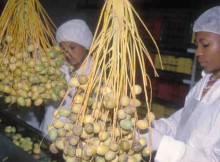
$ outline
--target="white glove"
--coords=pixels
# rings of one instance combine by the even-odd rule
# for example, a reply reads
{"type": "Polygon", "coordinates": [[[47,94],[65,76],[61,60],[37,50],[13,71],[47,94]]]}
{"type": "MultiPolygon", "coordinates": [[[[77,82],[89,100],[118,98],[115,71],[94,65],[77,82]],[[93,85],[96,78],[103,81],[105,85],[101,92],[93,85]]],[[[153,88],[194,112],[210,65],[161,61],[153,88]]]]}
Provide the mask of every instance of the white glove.
{"type": "Polygon", "coordinates": [[[186,147],[184,143],[180,141],[175,140],[171,137],[170,136],[166,136],[164,135],[159,146],[155,159],[155,162],[176,162],[180,161],[181,158],[185,152],[185,147],[186,147]]]}

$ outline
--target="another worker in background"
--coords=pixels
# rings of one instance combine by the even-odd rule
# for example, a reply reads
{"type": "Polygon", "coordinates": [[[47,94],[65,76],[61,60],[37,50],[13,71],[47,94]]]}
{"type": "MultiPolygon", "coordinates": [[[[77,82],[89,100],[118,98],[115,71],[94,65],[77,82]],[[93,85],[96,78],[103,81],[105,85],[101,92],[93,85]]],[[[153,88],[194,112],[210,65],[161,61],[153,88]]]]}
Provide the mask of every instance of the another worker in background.
{"type": "MultiPolygon", "coordinates": [[[[88,51],[90,47],[93,37],[93,35],[91,31],[87,25],[83,20],[75,19],[66,22],[60,26],[57,30],[56,35],[56,39],[62,49],[67,52],[67,55],[65,55],[66,63],[66,65],[62,66],[61,69],[66,75],[65,80],[66,78],[67,82],[71,79],[71,75],[70,74],[71,72],[68,67],[67,64],[71,65],[75,67],[74,71],[81,74],[82,72],[76,71],[81,65],[86,57],[88,56],[88,51]]],[[[57,107],[58,108],[61,102],[61,101],[56,102],[50,101],[52,102],[47,103],[45,108],[46,114],[45,112],[44,118],[41,124],[40,129],[43,134],[47,135],[48,131],[48,126],[53,120],[53,114],[57,107]]],[[[87,67],[86,68],[83,72],[83,74],[88,74],[91,69],[92,64],[91,60],[93,59],[89,58],[87,67]]],[[[72,96],[70,95],[65,98],[65,101],[62,107],[68,106],[71,100],[72,96]]]]}
{"type": "MultiPolygon", "coordinates": [[[[152,139],[153,150],[157,150],[155,158],[155,162],[220,162],[220,78],[220,6],[215,7],[211,8],[202,14],[194,23],[193,30],[195,32],[196,56],[198,57],[198,61],[203,69],[203,76],[190,91],[185,100],[185,106],[166,119],[162,118],[153,122],[152,139]]],[[[142,134],[141,137],[145,137],[149,140],[149,134],[142,134]]]]}

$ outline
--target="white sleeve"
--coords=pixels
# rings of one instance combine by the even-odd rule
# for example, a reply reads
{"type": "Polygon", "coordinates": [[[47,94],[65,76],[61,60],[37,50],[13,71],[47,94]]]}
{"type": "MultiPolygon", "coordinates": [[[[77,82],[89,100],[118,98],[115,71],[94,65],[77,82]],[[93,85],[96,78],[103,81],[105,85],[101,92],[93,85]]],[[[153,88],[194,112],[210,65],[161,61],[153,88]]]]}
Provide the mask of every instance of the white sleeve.
{"type": "Polygon", "coordinates": [[[220,160],[220,140],[219,140],[213,149],[213,155],[217,162],[218,161],[219,162],[220,160]]]}
{"type": "MultiPolygon", "coordinates": [[[[184,107],[178,110],[174,113],[168,118],[160,118],[159,120],[155,120],[153,124],[154,129],[158,131],[160,133],[164,135],[168,135],[172,137],[174,137],[174,136],[176,133],[177,128],[180,122],[182,114],[184,107]]],[[[185,99],[185,104],[187,104],[187,103],[192,96],[195,90],[195,86],[188,94],[185,99]]]]}
{"type": "MultiPolygon", "coordinates": [[[[158,120],[154,121],[153,125],[154,129],[155,129],[159,132],[164,135],[168,135],[172,137],[176,134],[176,130],[180,122],[182,114],[184,107],[178,110],[174,113],[168,118],[167,119],[163,118],[162,118],[158,120]]],[[[195,89],[195,86],[188,94],[185,99],[185,104],[187,104],[187,103],[194,93],[195,89]]]]}
{"type": "Polygon", "coordinates": [[[154,121],[153,125],[154,129],[155,129],[159,132],[164,135],[168,135],[173,137],[176,133],[176,130],[179,124],[181,117],[183,109],[184,108],[180,109],[173,114],[168,118],[167,119],[163,118],[162,118],[158,120],[154,121]]]}

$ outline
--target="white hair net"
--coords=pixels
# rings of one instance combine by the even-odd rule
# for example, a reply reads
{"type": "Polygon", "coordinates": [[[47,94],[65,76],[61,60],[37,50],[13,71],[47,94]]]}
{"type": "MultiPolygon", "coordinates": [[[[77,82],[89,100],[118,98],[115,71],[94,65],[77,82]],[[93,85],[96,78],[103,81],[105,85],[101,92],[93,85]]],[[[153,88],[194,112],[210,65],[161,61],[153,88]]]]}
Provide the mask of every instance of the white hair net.
{"type": "Polygon", "coordinates": [[[74,20],[70,20],[61,25],[57,30],[56,35],[56,39],[58,43],[62,42],[63,41],[70,41],[78,44],[81,45],[87,49],[89,49],[93,38],[93,35],[87,24],[82,20],[78,19],[72,19],[74,20]]]}
{"type": "Polygon", "coordinates": [[[195,22],[193,27],[193,31],[196,32],[202,31],[206,32],[210,32],[218,34],[220,34],[220,6],[215,6],[217,7],[213,7],[209,9],[199,16],[198,18],[195,22]]]}

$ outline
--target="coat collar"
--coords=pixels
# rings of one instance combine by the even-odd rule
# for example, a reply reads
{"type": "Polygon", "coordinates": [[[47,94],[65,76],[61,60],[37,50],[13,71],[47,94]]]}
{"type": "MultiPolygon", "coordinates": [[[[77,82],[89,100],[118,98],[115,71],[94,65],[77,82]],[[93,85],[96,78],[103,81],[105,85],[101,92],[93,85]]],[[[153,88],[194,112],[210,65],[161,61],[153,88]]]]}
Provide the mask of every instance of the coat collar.
{"type": "Polygon", "coordinates": [[[216,81],[213,85],[208,91],[202,99],[201,98],[203,89],[206,85],[207,81],[208,83],[209,77],[212,75],[210,74],[206,74],[197,84],[194,89],[195,93],[194,92],[195,96],[194,94],[195,99],[199,101],[200,99],[202,103],[206,104],[210,104],[217,100],[220,96],[220,79],[216,81]]]}

